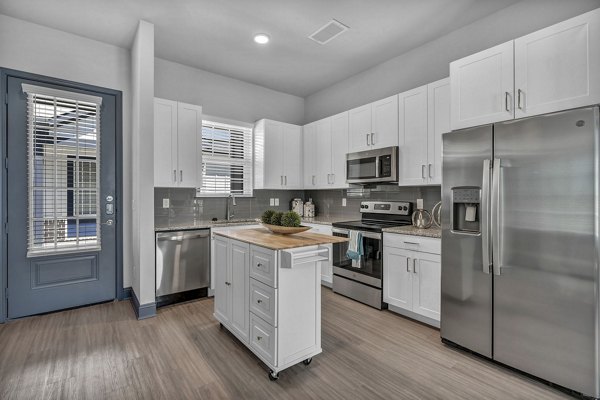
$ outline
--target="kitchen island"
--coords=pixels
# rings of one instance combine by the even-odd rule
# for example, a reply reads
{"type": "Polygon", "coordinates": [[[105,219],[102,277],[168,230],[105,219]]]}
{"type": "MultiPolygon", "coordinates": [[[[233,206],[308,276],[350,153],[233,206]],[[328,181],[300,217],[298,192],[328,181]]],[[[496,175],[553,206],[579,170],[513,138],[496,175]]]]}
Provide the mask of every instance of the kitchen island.
{"type": "Polygon", "coordinates": [[[321,262],[329,259],[329,248],[325,245],[348,241],[344,238],[307,232],[291,235],[274,234],[263,228],[215,232],[214,245],[215,274],[214,317],[269,367],[269,378],[276,381],[281,371],[300,362],[309,365],[313,356],[321,353],[321,262]]]}

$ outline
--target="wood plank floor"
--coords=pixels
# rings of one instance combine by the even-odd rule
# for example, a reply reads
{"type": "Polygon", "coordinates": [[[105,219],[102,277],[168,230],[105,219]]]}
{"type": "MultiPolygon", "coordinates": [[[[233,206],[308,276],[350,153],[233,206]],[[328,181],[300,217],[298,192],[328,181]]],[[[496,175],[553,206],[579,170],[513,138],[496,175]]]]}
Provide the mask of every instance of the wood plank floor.
{"type": "Polygon", "coordinates": [[[386,311],[381,312],[335,294],[323,288],[323,354],[316,356],[310,366],[298,365],[282,372],[277,383],[268,380],[266,367],[212,318],[213,300],[206,299],[160,309],[156,318],[137,322],[129,301],[109,303],[10,322],[0,326],[0,399],[460,399],[555,399],[568,398],[564,394],[515,373],[446,346],[440,342],[439,331],[386,311]]]}

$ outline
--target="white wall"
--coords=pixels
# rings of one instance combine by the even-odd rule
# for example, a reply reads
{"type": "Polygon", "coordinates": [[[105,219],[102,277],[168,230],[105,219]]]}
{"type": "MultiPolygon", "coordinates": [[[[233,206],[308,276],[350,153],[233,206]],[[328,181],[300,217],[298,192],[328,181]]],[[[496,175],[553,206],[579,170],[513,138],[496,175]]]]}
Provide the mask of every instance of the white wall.
{"type": "Polygon", "coordinates": [[[448,64],[452,61],[518,37],[596,8],[600,7],[600,0],[525,0],[508,7],[447,35],[374,67],[309,96],[305,100],[305,115],[304,124],[417,87],[448,76],[448,64]]]}
{"type": "Polygon", "coordinates": [[[154,25],[145,21],[140,21],[138,27],[131,52],[132,64],[132,150],[133,200],[132,204],[133,218],[133,272],[132,287],[141,305],[155,302],[154,211],[154,191],[153,166],[154,150],[153,145],[154,123],[154,25]]]}
{"type": "Polygon", "coordinates": [[[235,79],[176,63],[162,59],[156,58],[155,63],[155,93],[157,97],[201,105],[205,114],[215,116],[252,123],[260,118],[267,118],[294,124],[302,124],[304,117],[304,98],[276,91],[235,79]]]}
{"type": "MultiPolygon", "coordinates": [[[[131,202],[131,166],[129,154],[131,154],[131,99],[130,95],[131,83],[130,51],[128,50],[17,19],[0,14],[0,67],[8,68],[123,91],[123,187],[123,203],[127,211],[131,202]]],[[[131,213],[125,212],[122,218],[124,230],[123,250],[124,254],[124,287],[131,286],[132,253],[131,248],[131,213]]]]}

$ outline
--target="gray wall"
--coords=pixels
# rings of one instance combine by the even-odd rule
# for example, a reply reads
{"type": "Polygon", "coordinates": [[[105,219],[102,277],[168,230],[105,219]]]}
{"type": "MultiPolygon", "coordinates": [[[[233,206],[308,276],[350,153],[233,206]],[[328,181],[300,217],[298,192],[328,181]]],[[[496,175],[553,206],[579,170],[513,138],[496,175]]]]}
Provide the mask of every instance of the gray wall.
{"type": "Polygon", "coordinates": [[[600,0],[524,0],[440,38],[322,90],[305,98],[305,123],[311,122],[398,93],[417,87],[448,76],[448,64],[452,61],[529,33],[552,24],[600,7],[600,0]]]}
{"type": "Polygon", "coordinates": [[[251,123],[263,118],[267,118],[294,124],[302,124],[304,117],[304,98],[279,92],[239,80],[216,74],[162,59],[155,58],[155,96],[167,99],[202,105],[204,114],[251,123]]]}

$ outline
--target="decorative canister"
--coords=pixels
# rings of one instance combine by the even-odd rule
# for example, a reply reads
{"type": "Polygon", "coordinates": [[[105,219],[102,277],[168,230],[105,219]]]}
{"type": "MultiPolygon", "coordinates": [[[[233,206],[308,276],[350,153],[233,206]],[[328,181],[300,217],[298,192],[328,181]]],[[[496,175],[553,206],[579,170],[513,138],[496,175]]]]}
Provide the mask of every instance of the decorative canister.
{"type": "Polygon", "coordinates": [[[315,217],[315,206],[313,202],[312,203],[312,198],[310,198],[309,201],[304,204],[304,217],[307,218],[311,218],[315,217]]]}
{"type": "Polygon", "coordinates": [[[299,198],[293,198],[291,202],[291,210],[299,214],[300,216],[304,216],[304,205],[303,201],[299,198]]]}
{"type": "Polygon", "coordinates": [[[426,210],[422,209],[417,209],[412,215],[412,220],[413,226],[421,229],[425,229],[430,228],[433,222],[433,219],[430,213],[426,210]]]}

